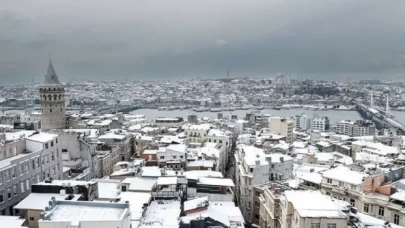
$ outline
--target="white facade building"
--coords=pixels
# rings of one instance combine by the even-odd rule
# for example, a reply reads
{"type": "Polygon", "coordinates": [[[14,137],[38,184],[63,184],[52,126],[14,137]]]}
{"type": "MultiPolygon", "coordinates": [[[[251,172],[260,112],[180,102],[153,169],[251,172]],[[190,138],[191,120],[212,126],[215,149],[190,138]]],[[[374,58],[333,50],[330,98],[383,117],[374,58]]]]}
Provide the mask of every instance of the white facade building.
{"type": "Polygon", "coordinates": [[[330,126],[330,122],[328,117],[326,116],[319,116],[317,115],[313,117],[311,121],[311,129],[314,130],[324,131],[329,130],[330,126]]]}
{"type": "Polygon", "coordinates": [[[31,185],[37,183],[46,179],[46,178],[61,179],[63,174],[62,167],[62,162],[60,150],[60,145],[58,139],[58,135],[43,133],[32,134],[34,132],[23,132],[9,133],[0,135],[3,139],[0,141],[4,142],[0,147],[0,215],[9,215],[20,214],[12,210],[14,206],[30,193],[31,185]]]}
{"type": "Polygon", "coordinates": [[[292,119],[279,117],[270,117],[269,120],[269,129],[271,133],[275,134],[279,134],[285,136],[287,142],[292,142],[293,138],[293,130],[294,122],[292,119]]]}
{"type": "Polygon", "coordinates": [[[262,149],[251,146],[243,145],[239,145],[235,153],[235,182],[236,187],[235,189],[238,201],[240,205],[242,213],[246,221],[252,221],[253,214],[251,213],[254,206],[253,203],[254,195],[253,186],[277,180],[281,181],[288,178],[292,177],[293,167],[293,160],[290,156],[281,154],[265,154],[262,149]]]}
{"type": "Polygon", "coordinates": [[[294,119],[295,123],[295,128],[298,129],[305,130],[309,130],[311,126],[311,119],[308,114],[303,113],[302,114],[296,115],[294,119]]]}
{"type": "Polygon", "coordinates": [[[180,169],[184,168],[186,164],[187,159],[186,161],[187,146],[183,144],[172,144],[174,145],[170,145],[167,147],[160,147],[156,154],[158,162],[159,167],[165,167],[176,169],[180,169]]]}

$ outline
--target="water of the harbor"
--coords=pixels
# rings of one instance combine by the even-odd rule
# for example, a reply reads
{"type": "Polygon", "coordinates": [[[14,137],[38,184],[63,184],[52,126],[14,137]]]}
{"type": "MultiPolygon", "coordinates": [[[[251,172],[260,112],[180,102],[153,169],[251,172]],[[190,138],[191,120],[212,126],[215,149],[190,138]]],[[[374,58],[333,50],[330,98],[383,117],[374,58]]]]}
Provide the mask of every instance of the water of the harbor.
{"type": "MultiPolygon", "coordinates": [[[[230,112],[231,111],[213,112],[195,112],[190,109],[185,110],[181,110],[163,111],[155,109],[138,109],[130,113],[133,114],[140,114],[144,115],[148,119],[155,119],[158,117],[182,117],[186,119],[189,114],[196,114],[200,118],[205,117],[209,117],[213,119],[217,118],[218,113],[222,113],[224,117],[229,117],[232,115],[237,115],[238,118],[244,118],[248,112],[271,114],[273,116],[290,117],[294,116],[298,114],[305,113],[311,117],[316,114],[321,115],[328,116],[331,124],[333,124],[341,120],[358,120],[362,119],[356,110],[345,111],[329,110],[319,111],[303,109],[298,109],[268,110],[267,109],[261,110],[237,110],[230,112]]],[[[397,111],[391,111],[391,114],[395,116],[394,119],[401,123],[405,123],[405,112],[397,111]]]]}

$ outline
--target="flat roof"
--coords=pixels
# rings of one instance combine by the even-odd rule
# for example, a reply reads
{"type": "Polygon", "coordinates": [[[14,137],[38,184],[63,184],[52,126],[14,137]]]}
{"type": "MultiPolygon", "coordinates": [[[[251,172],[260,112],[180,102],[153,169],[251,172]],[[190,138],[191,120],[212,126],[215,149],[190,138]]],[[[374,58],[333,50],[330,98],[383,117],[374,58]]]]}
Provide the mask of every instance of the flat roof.
{"type": "Polygon", "coordinates": [[[126,182],[127,181],[130,183],[129,190],[134,191],[152,191],[153,188],[156,184],[157,180],[155,179],[145,178],[135,177],[133,178],[126,178],[126,182]]]}
{"type": "Polygon", "coordinates": [[[55,134],[44,133],[43,132],[36,134],[32,135],[29,137],[28,138],[29,140],[38,142],[45,143],[53,140],[57,138],[59,136],[55,134]]]}
{"type": "Polygon", "coordinates": [[[48,220],[57,221],[69,221],[73,222],[88,221],[95,221],[118,220],[120,221],[127,209],[123,206],[121,206],[125,204],[110,203],[88,202],[77,202],[70,204],[66,204],[62,202],[58,201],[54,208],[45,216],[46,220],[44,222],[48,220]]]}
{"type": "Polygon", "coordinates": [[[176,185],[177,183],[177,177],[159,177],[157,180],[157,185],[176,185]]]}
{"type": "Polygon", "coordinates": [[[222,186],[234,187],[235,186],[233,181],[231,180],[233,179],[225,178],[215,178],[203,177],[205,178],[200,178],[198,181],[199,184],[207,185],[222,186]]]}
{"type": "Polygon", "coordinates": [[[342,212],[340,207],[332,200],[330,196],[324,195],[317,191],[285,191],[285,196],[288,202],[290,202],[293,204],[294,208],[301,217],[307,217],[320,218],[318,217],[327,218],[333,218],[346,219],[346,214],[342,212]]]}
{"type": "Polygon", "coordinates": [[[142,213],[143,215],[144,207],[143,209],[144,204],[148,204],[151,199],[151,193],[139,192],[122,192],[119,197],[121,203],[125,203],[127,201],[129,202],[131,215],[131,220],[140,220],[142,217],[142,213]]]}
{"type": "Polygon", "coordinates": [[[0,216],[0,225],[1,223],[2,227],[11,228],[24,228],[27,226],[23,226],[25,219],[22,219],[18,216],[0,216]]]}
{"type": "MultiPolygon", "coordinates": [[[[45,207],[49,206],[49,201],[53,198],[51,197],[55,197],[55,200],[60,201],[61,201],[65,200],[68,196],[68,194],[67,194],[63,196],[59,194],[39,193],[31,193],[24,199],[14,207],[14,209],[29,210],[45,210],[45,207]]],[[[82,195],[76,194],[73,199],[69,200],[72,201],[77,201],[81,196],[82,195]]]]}
{"type": "Polygon", "coordinates": [[[179,228],[179,221],[178,219],[180,215],[181,211],[181,205],[180,201],[176,200],[155,200],[148,206],[144,216],[141,220],[140,224],[138,228],[163,228],[161,227],[170,228],[179,228]]]}

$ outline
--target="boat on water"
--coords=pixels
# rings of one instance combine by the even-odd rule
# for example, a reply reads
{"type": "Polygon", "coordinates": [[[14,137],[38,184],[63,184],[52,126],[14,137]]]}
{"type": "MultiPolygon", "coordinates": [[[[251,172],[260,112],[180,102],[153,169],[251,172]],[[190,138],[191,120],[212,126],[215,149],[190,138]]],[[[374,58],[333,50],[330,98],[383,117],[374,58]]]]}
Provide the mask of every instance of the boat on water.
{"type": "Polygon", "coordinates": [[[211,108],[210,111],[213,112],[221,112],[222,110],[222,108],[211,108]]]}
{"type": "Polygon", "coordinates": [[[281,110],[281,107],[279,106],[275,106],[271,109],[277,110],[281,110]]]}

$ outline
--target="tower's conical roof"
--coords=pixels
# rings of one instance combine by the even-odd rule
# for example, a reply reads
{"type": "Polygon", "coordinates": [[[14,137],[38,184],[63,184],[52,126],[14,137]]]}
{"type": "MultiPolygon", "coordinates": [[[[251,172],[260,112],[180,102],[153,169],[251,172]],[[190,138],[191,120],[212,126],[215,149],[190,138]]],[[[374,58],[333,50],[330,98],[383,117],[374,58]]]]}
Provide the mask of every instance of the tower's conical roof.
{"type": "Polygon", "coordinates": [[[47,70],[47,72],[45,76],[45,83],[43,84],[60,84],[58,77],[55,72],[54,67],[53,67],[51,59],[49,57],[49,64],[47,70]]]}

